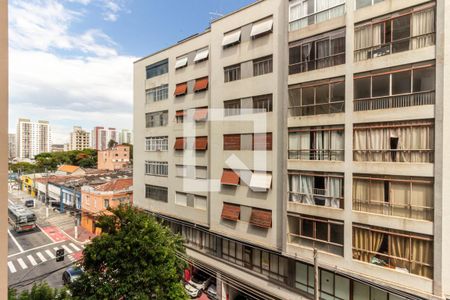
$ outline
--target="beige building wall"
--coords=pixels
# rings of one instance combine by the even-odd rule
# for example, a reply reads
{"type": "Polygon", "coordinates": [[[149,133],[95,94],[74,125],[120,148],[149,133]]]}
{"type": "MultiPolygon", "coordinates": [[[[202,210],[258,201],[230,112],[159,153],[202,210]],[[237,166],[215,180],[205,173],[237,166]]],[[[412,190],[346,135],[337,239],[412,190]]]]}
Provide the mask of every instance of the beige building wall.
{"type": "Polygon", "coordinates": [[[123,169],[129,166],[130,162],[130,146],[118,145],[113,148],[101,151],[98,151],[97,165],[97,169],[102,170],[116,170],[123,169]]]}

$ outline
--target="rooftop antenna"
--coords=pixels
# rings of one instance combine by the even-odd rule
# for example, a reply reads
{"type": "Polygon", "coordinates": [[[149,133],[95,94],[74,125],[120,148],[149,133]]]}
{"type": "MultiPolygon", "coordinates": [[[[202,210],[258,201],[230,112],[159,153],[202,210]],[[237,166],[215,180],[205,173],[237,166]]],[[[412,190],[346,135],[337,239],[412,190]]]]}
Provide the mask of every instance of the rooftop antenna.
{"type": "Polygon", "coordinates": [[[224,14],[217,12],[209,12],[210,18],[210,23],[211,23],[215,20],[219,18],[224,16],[224,14]]]}

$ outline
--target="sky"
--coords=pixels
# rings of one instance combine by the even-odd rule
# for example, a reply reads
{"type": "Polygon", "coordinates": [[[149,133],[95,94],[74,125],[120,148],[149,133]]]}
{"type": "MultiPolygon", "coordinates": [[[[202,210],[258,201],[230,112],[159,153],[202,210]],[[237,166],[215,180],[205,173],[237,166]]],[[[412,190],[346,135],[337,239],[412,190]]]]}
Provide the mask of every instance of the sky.
{"type": "Polygon", "coordinates": [[[255,1],[253,0],[9,0],[9,63],[10,81],[9,132],[15,133],[17,118],[28,118],[34,120],[47,120],[51,123],[53,143],[67,143],[73,126],[82,126],[90,131],[95,126],[103,126],[132,129],[133,120],[132,111],[133,102],[132,79],[133,61],[173,44],[190,35],[204,31],[215,16],[228,13],[255,1]]]}

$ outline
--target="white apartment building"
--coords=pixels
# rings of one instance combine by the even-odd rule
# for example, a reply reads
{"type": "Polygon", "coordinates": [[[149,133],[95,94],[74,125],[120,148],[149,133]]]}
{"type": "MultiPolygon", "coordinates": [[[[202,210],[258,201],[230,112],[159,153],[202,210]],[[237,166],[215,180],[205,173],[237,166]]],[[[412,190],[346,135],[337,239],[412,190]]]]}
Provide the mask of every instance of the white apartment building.
{"type": "Polygon", "coordinates": [[[131,130],[127,129],[122,129],[119,133],[119,144],[127,143],[128,144],[133,144],[133,133],[131,130]]]}
{"type": "Polygon", "coordinates": [[[450,140],[443,130],[450,127],[450,109],[444,102],[445,95],[450,93],[450,65],[447,61],[450,48],[450,31],[445,19],[450,20],[450,2],[419,0],[261,0],[212,22],[210,28],[136,62],[134,66],[134,168],[135,204],[156,215],[184,237],[190,262],[198,268],[208,270],[216,278],[220,299],[234,299],[239,293],[259,299],[289,299],[314,298],[313,251],[318,250],[318,287],[321,299],[362,300],[450,299],[450,258],[444,255],[450,244],[450,202],[443,200],[450,197],[450,158],[447,154],[450,140]]]}
{"type": "Polygon", "coordinates": [[[106,128],[104,127],[98,126],[93,129],[91,133],[92,141],[91,145],[93,149],[100,150],[104,150],[108,148],[108,144],[110,140],[116,141],[117,142],[118,141],[117,130],[114,128],[106,128]]]}
{"type": "Polygon", "coordinates": [[[72,150],[82,150],[88,148],[90,148],[91,141],[90,134],[88,131],[81,129],[83,128],[79,126],[75,126],[74,125],[73,130],[70,134],[70,138],[69,149],[72,150]]]}
{"type": "Polygon", "coordinates": [[[10,133],[8,135],[8,158],[11,159],[15,158],[16,156],[16,134],[10,133]]]}
{"type": "Polygon", "coordinates": [[[34,156],[43,152],[50,152],[51,138],[51,129],[48,121],[44,121],[40,120],[36,122],[26,119],[20,118],[17,123],[16,140],[16,144],[17,158],[22,159],[34,159],[34,156]]]}

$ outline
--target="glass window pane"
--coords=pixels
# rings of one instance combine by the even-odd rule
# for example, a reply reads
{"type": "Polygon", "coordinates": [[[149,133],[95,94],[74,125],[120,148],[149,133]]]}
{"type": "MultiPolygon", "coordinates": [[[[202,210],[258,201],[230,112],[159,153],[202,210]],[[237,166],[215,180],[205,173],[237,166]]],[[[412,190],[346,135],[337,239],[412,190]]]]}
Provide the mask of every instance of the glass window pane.
{"type": "Polygon", "coordinates": [[[350,298],[350,280],[347,278],[342,277],[338,275],[335,275],[335,296],[343,300],[349,300],[350,298]]]}
{"type": "Polygon", "coordinates": [[[392,93],[393,95],[406,93],[410,93],[411,91],[411,71],[404,71],[406,72],[401,72],[392,74],[392,93]]]}
{"type": "Polygon", "coordinates": [[[371,299],[370,297],[370,293],[369,286],[365,285],[355,281],[354,283],[353,290],[353,300],[364,300],[371,299]]]}
{"type": "Polygon", "coordinates": [[[329,101],[329,86],[328,84],[326,85],[322,85],[317,87],[316,90],[316,103],[328,103],[329,101]]]}
{"type": "Polygon", "coordinates": [[[302,221],[302,235],[304,236],[311,237],[312,239],[313,235],[313,221],[304,219],[302,221]]]}
{"type": "Polygon", "coordinates": [[[387,296],[388,296],[387,292],[374,288],[371,288],[371,300],[387,300],[387,296]]]}
{"type": "Polygon", "coordinates": [[[358,9],[368,6],[372,4],[372,0],[356,0],[356,9],[358,9]]]}
{"type": "Polygon", "coordinates": [[[393,38],[394,42],[396,40],[408,38],[410,35],[410,15],[406,15],[401,17],[393,19],[393,38]]]}
{"type": "Polygon", "coordinates": [[[305,285],[307,285],[307,265],[302,263],[297,262],[296,265],[296,272],[295,270],[296,278],[296,282],[301,283],[305,285]]]}
{"type": "Polygon", "coordinates": [[[382,75],[380,76],[374,76],[372,79],[372,97],[376,97],[385,96],[389,95],[390,77],[389,75],[382,75]]]}
{"type": "Polygon", "coordinates": [[[307,87],[302,89],[302,105],[310,105],[314,104],[314,87],[307,87]]]}
{"type": "Polygon", "coordinates": [[[355,79],[354,86],[354,99],[370,98],[371,92],[370,83],[371,85],[371,80],[370,76],[365,78],[355,79]]]}
{"type": "Polygon", "coordinates": [[[328,239],[328,224],[326,223],[320,222],[316,222],[316,239],[327,241],[328,239]]]}
{"type": "Polygon", "coordinates": [[[414,86],[413,90],[414,92],[427,91],[434,91],[435,89],[435,67],[429,67],[431,68],[426,68],[414,70],[413,73],[413,82],[414,86]]]}
{"type": "Polygon", "coordinates": [[[330,224],[330,241],[337,244],[343,245],[344,232],[343,231],[343,225],[334,224],[330,224]]]}
{"type": "Polygon", "coordinates": [[[343,82],[339,82],[331,84],[331,91],[330,102],[336,102],[345,101],[345,83],[343,82]]]}

